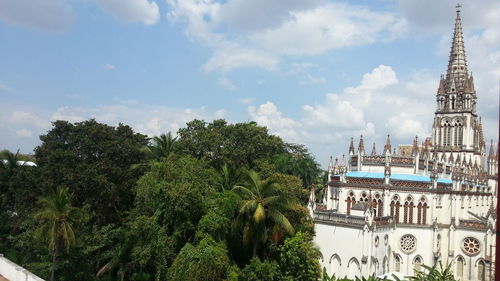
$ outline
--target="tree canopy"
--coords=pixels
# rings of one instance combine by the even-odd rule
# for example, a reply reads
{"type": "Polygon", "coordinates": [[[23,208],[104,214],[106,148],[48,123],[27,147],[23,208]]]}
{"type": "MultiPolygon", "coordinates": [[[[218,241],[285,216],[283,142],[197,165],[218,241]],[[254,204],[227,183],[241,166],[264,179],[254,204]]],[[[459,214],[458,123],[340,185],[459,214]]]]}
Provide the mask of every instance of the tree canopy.
{"type": "MultiPolygon", "coordinates": [[[[305,205],[310,186],[318,181],[321,170],[305,147],[287,143],[254,122],[230,124],[223,120],[208,122],[197,120],[189,122],[175,134],[169,132],[151,139],[135,132],[127,125],[111,126],[92,120],[80,122],[55,121],[51,129],[40,137],[41,143],[35,150],[35,167],[0,165],[0,251],[16,262],[42,277],[64,281],[97,280],[143,281],[164,280],[299,280],[321,276],[315,269],[314,248],[312,244],[312,221],[305,205]],[[297,266],[295,254],[299,255],[305,264],[297,266]]],[[[4,152],[11,162],[17,154],[4,152]]]]}

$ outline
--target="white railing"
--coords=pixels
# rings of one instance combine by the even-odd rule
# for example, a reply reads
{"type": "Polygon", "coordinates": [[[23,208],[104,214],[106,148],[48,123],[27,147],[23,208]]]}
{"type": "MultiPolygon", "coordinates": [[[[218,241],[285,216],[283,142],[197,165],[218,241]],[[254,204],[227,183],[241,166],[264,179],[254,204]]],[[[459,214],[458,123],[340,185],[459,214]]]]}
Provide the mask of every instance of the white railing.
{"type": "Polygon", "coordinates": [[[0,274],[5,278],[10,281],[45,281],[37,276],[20,266],[11,261],[3,256],[3,254],[0,254],[0,274]]]}

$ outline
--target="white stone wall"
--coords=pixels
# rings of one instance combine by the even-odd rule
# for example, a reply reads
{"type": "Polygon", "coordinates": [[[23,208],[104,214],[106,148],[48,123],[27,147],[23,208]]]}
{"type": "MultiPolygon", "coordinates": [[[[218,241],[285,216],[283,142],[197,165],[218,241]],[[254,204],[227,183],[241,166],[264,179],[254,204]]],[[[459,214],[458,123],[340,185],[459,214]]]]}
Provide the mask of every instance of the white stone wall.
{"type": "Polygon", "coordinates": [[[3,254],[0,254],[0,274],[10,281],[45,281],[27,270],[16,264],[11,261],[3,256],[3,254]]]}

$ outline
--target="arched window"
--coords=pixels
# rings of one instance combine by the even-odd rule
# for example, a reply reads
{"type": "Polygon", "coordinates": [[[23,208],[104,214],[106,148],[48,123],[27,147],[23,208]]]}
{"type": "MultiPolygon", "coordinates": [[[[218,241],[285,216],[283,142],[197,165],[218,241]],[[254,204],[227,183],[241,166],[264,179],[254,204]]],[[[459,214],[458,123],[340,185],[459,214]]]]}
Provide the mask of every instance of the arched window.
{"type": "Polygon", "coordinates": [[[416,256],[418,257],[415,257],[414,262],[414,267],[415,271],[421,271],[422,267],[422,258],[420,256],[416,256]]]}
{"type": "Polygon", "coordinates": [[[353,191],[350,191],[346,200],[347,205],[346,210],[346,214],[349,215],[350,215],[350,211],[353,204],[354,205],[356,202],[355,196],[353,191]]]}
{"type": "Polygon", "coordinates": [[[457,146],[461,146],[463,142],[463,125],[459,120],[455,120],[454,125],[454,145],[457,146]]]}
{"type": "Polygon", "coordinates": [[[413,200],[411,196],[408,196],[406,199],[404,206],[404,223],[407,224],[412,224],[413,222],[413,209],[414,205],[413,200]]]}
{"type": "Polygon", "coordinates": [[[383,262],[383,273],[385,273],[389,272],[389,266],[387,257],[384,257],[383,262]]]}
{"type": "Polygon", "coordinates": [[[482,281],[485,280],[486,275],[485,264],[483,260],[480,260],[478,263],[478,280],[482,281]]]}
{"type": "Polygon", "coordinates": [[[447,146],[451,145],[451,135],[452,137],[451,130],[451,125],[449,121],[450,120],[445,120],[442,126],[443,128],[443,145],[445,146],[447,146]]]}
{"type": "Polygon", "coordinates": [[[336,254],[334,254],[330,259],[329,263],[330,269],[329,273],[332,274],[333,272],[336,276],[338,275],[340,276],[341,265],[341,261],[340,257],[336,254]]]}
{"type": "Polygon", "coordinates": [[[390,215],[392,216],[395,223],[399,223],[399,210],[401,205],[399,199],[400,198],[396,195],[395,195],[392,200],[390,206],[390,215]]]}
{"type": "Polygon", "coordinates": [[[372,206],[375,212],[375,216],[382,216],[382,202],[381,197],[379,193],[376,193],[373,200],[372,201],[372,206]]]}
{"type": "Polygon", "coordinates": [[[356,258],[351,258],[351,259],[348,264],[348,278],[353,279],[357,278],[355,277],[360,277],[361,273],[360,265],[356,258]]]}
{"type": "Polygon", "coordinates": [[[463,278],[464,260],[463,258],[459,256],[456,261],[456,276],[458,280],[462,280],[463,278]]]}
{"type": "Polygon", "coordinates": [[[417,224],[421,224],[422,225],[426,224],[426,215],[427,205],[425,197],[422,197],[419,202],[417,208],[417,224]]]}
{"type": "Polygon", "coordinates": [[[398,255],[396,255],[394,261],[395,259],[395,270],[396,272],[400,272],[401,270],[401,262],[402,264],[401,257],[398,255]]]}
{"type": "Polygon", "coordinates": [[[360,202],[368,202],[368,197],[366,193],[364,192],[363,191],[360,198],[360,202]]]}

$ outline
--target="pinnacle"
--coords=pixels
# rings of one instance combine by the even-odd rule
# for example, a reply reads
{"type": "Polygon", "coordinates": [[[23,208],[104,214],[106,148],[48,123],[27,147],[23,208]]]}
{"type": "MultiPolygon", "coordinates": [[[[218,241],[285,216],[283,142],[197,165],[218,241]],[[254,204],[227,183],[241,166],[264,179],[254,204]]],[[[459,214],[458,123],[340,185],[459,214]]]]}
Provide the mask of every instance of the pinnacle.
{"type": "Polygon", "coordinates": [[[460,10],[457,10],[457,15],[454,30],[452,44],[449,59],[448,67],[446,77],[446,92],[453,92],[457,91],[465,86],[466,82],[464,81],[468,76],[467,61],[465,53],[465,49],[463,37],[462,27],[460,14],[460,10]]]}

